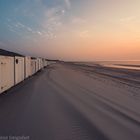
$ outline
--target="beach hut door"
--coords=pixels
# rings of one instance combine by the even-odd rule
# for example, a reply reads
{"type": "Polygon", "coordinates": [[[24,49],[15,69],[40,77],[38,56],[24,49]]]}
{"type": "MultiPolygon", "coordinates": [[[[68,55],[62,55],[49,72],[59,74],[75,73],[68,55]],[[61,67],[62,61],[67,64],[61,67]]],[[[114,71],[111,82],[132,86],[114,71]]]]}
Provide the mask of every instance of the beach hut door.
{"type": "Polygon", "coordinates": [[[1,92],[3,92],[6,88],[7,90],[8,82],[8,72],[9,68],[8,70],[6,59],[2,58],[4,59],[1,59],[0,64],[0,77],[1,85],[0,83],[1,92]]]}

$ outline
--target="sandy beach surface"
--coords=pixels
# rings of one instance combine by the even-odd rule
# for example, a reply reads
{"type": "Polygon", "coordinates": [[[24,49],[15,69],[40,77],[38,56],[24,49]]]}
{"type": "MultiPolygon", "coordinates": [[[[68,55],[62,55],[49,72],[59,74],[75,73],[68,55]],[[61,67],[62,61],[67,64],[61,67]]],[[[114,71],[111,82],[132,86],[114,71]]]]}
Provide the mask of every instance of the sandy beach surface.
{"type": "Polygon", "coordinates": [[[106,67],[97,64],[90,66],[84,64],[66,63],[62,62],[60,63],[53,64],[44,69],[39,73],[13,88],[6,93],[0,95],[0,136],[6,137],[7,136],[27,136],[28,139],[33,140],[140,140],[140,71],[138,70],[106,67]]]}

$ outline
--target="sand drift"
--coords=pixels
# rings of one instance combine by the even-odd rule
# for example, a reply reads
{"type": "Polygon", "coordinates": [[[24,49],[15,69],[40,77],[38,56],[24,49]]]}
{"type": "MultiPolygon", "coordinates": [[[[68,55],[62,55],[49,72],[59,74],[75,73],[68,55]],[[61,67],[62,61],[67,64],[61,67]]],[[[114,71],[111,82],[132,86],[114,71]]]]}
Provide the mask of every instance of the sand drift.
{"type": "Polygon", "coordinates": [[[65,63],[58,63],[51,65],[33,77],[13,88],[6,94],[0,95],[0,136],[4,137],[13,136],[24,136],[31,140],[140,140],[140,71],[134,70],[119,69],[104,67],[99,65],[89,66],[83,64],[65,63]]]}

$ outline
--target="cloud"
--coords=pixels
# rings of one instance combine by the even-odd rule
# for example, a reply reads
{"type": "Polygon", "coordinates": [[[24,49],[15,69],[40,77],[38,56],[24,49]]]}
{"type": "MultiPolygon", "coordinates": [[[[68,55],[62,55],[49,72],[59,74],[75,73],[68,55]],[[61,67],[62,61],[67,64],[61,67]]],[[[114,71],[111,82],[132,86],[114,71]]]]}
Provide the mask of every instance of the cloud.
{"type": "Polygon", "coordinates": [[[59,11],[59,8],[57,7],[52,7],[54,8],[50,8],[45,11],[45,16],[48,18],[54,17],[59,11]]]}
{"type": "Polygon", "coordinates": [[[72,23],[75,24],[82,24],[86,23],[86,20],[82,18],[78,17],[73,17],[72,19],[72,23]]]}
{"type": "Polygon", "coordinates": [[[128,22],[133,21],[138,18],[135,16],[128,16],[130,17],[125,17],[120,19],[121,22],[128,22]]]}
{"type": "Polygon", "coordinates": [[[65,10],[63,8],[59,7],[55,7],[47,9],[45,13],[45,17],[43,21],[42,22],[42,27],[45,31],[50,33],[51,32],[53,34],[55,34],[56,31],[60,29],[60,28],[63,24],[63,17],[65,13],[65,10]]]}
{"type": "Polygon", "coordinates": [[[33,30],[29,27],[27,27],[27,30],[31,32],[33,32],[33,30]]]}
{"type": "Polygon", "coordinates": [[[42,32],[38,31],[36,32],[40,35],[43,35],[42,32]]]}
{"type": "Polygon", "coordinates": [[[70,9],[71,8],[71,4],[70,0],[64,0],[65,3],[67,8],[70,9]]]}

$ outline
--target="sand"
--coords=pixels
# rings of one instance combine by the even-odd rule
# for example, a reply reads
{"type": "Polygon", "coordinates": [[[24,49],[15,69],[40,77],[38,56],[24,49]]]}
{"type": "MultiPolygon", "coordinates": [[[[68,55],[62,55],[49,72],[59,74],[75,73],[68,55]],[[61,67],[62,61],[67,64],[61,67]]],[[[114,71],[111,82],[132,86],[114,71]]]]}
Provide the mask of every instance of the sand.
{"type": "Polygon", "coordinates": [[[134,70],[118,69],[105,67],[98,65],[88,66],[84,64],[72,63],[57,63],[49,66],[41,72],[11,90],[6,94],[0,95],[0,135],[23,135],[30,136],[30,139],[37,140],[41,139],[44,140],[140,140],[140,71],[134,70]]]}

